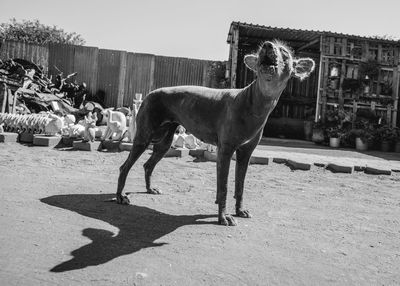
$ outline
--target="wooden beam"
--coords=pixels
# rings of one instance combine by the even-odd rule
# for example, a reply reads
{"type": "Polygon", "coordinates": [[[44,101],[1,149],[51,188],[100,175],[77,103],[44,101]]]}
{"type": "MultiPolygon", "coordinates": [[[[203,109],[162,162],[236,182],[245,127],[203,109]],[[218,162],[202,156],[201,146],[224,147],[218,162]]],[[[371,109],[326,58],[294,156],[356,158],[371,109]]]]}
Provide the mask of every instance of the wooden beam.
{"type": "Polygon", "coordinates": [[[296,49],[296,52],[300,52],[300,51],[305,49],[318,43],[319,41],[320,43],[320,37],[318,37],[318,38],[300,47],[296,49]]]}
{"type": "Polygon", "coordinates": [[[236,88],[237,67],[238,57],[239,35],[239,31],[238,27],[233,27],[232,38],[232,42],[231,47],[232,51],[231,68],[231,75],[230,80],[231,84],[231,88],[236,88]]]}
{"type": "Polygon", "coordinates": [[[120,56],[120,67],[119,72],[118,87],[117,102],[117,106],[115,107],[121,107],[123,106],[123,102],[125,91],[125,79],[126,75],[127,57],[127,52],[125,51],[121,51],[120,56]]]}
{"type": "Polygon", "coordinates": [[[4,92],[3,95],[3,100],[1,109],[1,113],[5,113],[6,106],[7,102],[7,96],[8,98],[7,91],[7,86],[4,82],[3,85],[4,92]]]}

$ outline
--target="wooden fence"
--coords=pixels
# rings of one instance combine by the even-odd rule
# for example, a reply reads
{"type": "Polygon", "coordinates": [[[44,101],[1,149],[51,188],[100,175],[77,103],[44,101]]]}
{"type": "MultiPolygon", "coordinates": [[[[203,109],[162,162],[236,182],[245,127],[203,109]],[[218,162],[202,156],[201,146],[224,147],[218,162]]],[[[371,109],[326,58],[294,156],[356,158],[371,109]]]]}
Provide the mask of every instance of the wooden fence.
{"type": "Polygon", "coordinates": [[[219,85],[224,79],[215,77],[225,72],[216,72],[214,68],[225,69],[225,63],[212,61],[183,58],[160,56],[116,50],[100,49],[96,47],[92,47],[56,44],[42,45],[36,45],[23,42],[3,41],[0,45],[0,59],[5,60],[9,58],[22,58],[42,66],[49,76],[55,77],[61,71],[66,75],[74,72],[78,73],[76,77],[77,82],[85,82],[90,93],[104,96],[104,105],[111,107],[130,106],[136,93],[141,93],[144,97],[152,90],[160,87],[182,85],[199,85],[211,87],[224,87],[219,85]]]}

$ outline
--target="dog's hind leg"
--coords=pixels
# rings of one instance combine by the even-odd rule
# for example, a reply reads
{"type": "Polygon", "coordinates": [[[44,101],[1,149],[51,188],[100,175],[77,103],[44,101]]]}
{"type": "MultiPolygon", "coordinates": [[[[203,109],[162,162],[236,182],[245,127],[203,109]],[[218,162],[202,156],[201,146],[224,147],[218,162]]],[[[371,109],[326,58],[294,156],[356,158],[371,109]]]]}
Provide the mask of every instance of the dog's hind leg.
{"type": "Polygon", "coordinates": [[[148,160],[144,165],[146,187],[147,193],[154,194],[161,194],[160,190],[151,186],[151,176],[154,169],[156,165],[164,156],[170,148],[172,143],[174,134],[178,124],[171,123],[162,139],[153,145],[153,152],[151,156],[148,160]]]}
{"type": "Polygon", "coordinates": [[[260,132],[249,142],[236,150],[236,157],[235,180],[235,194],[234,198],[236,199],[236,216],[241,217],[248,218],[252,217],[248,210],[243,210],[243,195],[244,183],[251,155],[258,144],[261,138],[262,132],[260,132]]]}
{"type": "Polygon", "coordinates": [[[123,191],[126,181],[127,176],[129,172],[133,165],[136,161],[142,154],[145,150],[149,144],[150,143],[137,143],[137,141],[134,141],[134,143],[127,159],[120,168],[120,174],[118,180],[118,184],[117,191],[116,195],[117,203],[122,204],[129,204],[130,202],[128,198],[123,191]]]}

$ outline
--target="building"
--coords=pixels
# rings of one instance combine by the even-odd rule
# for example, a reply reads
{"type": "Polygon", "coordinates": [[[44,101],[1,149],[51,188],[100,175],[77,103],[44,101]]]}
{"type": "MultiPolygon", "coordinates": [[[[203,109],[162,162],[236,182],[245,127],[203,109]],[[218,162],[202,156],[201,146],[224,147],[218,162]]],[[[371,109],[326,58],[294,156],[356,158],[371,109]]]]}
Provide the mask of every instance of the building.
{"type": "Polygon", "coordinates": [[[230,46],[229,58],[227,66],[227,74],[232,88],[241,88],[254,81],[254,74],[246,68],[243,61],[244,55],[256,52],[260,44],[267,40],[279,40],[285,42],[293,49],[296,56],[313,58],[316,63],[316,69],[310,77],[301,82],[296,79],[291,79],[278,104],[271,116],[266,128],[271,135],[295,138],[304,138],[304,132],[298,131],[310,121],[324,120],[328,110],[335,108],[340,108],[355,114],[362,109],[371,109],[389,125],[394,127],[399,125],[398,110],[399,106],[400,42],[375,38],[365,37],[329,32],[279,28],[236,22],[232,22],[229,31],[227,41],[230,46]]]}

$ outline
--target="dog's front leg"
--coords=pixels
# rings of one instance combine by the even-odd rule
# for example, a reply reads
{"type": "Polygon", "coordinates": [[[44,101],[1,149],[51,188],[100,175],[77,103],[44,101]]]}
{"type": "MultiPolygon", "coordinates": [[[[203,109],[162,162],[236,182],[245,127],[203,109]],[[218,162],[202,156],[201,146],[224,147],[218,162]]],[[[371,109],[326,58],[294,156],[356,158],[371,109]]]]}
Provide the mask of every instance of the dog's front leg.
{"type": "Polygon", "coordinates": [[[253,140],[242,146],[236,150],[236,158],[235,181],[235,189],[236,209],[236,216],[245,218],[249,218],[252,216],[248,210],[243,209],[243,197],[244,183],[251,155],[258,144],[261,138],[262,132],[258,133],[253,140]]]}
{"type": "Polygon", "coordinates": [[[232,216],[226,213],[227,186],[227,183],[231,158],[233,154],[234,150],[230,147],[219,146],[217,156],[218,156],[217,161],[217,199],[216,204],[217,202],[219,208],[218,213],[218,223],[222,225],[231,226],[235,226],[236,222],[232,216]]]}

